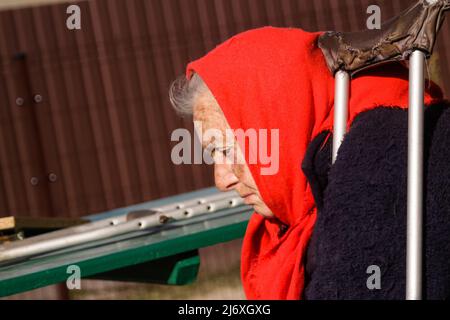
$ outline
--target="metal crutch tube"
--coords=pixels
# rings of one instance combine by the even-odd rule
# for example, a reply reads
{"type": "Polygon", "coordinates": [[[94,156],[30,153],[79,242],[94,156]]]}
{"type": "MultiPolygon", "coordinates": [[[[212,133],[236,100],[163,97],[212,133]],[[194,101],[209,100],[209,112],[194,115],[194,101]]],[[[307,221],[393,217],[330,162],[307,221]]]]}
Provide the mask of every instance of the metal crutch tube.
{"type": "Polygon", "coordinates": [[[343,140],[344,136],[346,132],[348,115],[349,90],[350,88],[350,77],[349,73],[345,71],[340,70],[335,73],[335,93],[334,116],[333,139],[332,164],[335,162],[337,155],[338,150],[343,140]]]}
{"type": "MultiPolygon", "coordinates": [[[[28,244],[32,244],[36,242],[67,236],[73,234],[83,233],[102,228],[121,224],[130,220],[130,213],[131,215],[135,212],[133,211],[126,214],[99,220],[77,226],[65,228],[60,230],[54,231],[13,242],[8,244],[8,247],[23,246],[28,244]]],[[[202,197],[196,197],[196,198],[163,206],[147,208],[145,209],[149,211],[158,211],[161,213],[177,209],[188,208],[202,203],[211,202],[223,199],[237,196],[236,191],[230,191],[228,192],[222,192],[208,196],[202,197]]],[[[0,250],[2,249],[2,245],[0,245],[0,250]]]]}
{"type": "Polygon", "coordinates": [[[178,221],[228,208],[239,206],[244,204],[243,199],[238,196],[237,197],[220,199],[212,202],[206,202],[187,208],[182,208],[173,210],[163,213],[152,214],[152,215],[132,220],[116,225],[109,226],[80,233],[76,233],[56,238],[52,238],[24,245],[11,245],[13,246],[4,245],[0,250],[0,263],[10,262],[36,255],[74,246],[92,241],[104,239],[137,231],[148,229],[152,227],[160,226],[172,220],[178,221]]]}
{"type": "MultiPolygon", "coordinates": [[[[217,211],[216,205],[223,206],[227,203],[229,208],[243,204],[237,194],[233,191],[216,194],[209,196],[192,199],[174,204],[137,211],[132,211],[127,214],[112,218],[105,219],[84,225],[65,229],[38,236],[33,237],[3,245],[0,245],[0,262],[47,252],[95,240],[107,238],[111,236],[123,234],[129,232],[125,225],[130,226],[133,221],[159,221],[153,226],[160,225],[159,220],[162,216],[170,216],[177,220],[181,220],[205,213],[217,211]],[[12,257],[17,254],[17,257],[9,259],[12,253],[12,257]],[[184,213],[180,217],[180,212],[184,213]],[[16,250],[15,253],[10,250],[16,250]]],[[[154,225],[145,224],[145,228],[150,227],[154,225]]]]}
{"type": "Polygon", "coordinates": [[[422,299],[422,280],[423,214],[423,148],[424,126],[424,64],[426,57],[422,51],[414,50],[410,56],[409,79],[409,99],[408,122],[408,153],[407,176],[407,241],[406,264],[406,300],[418,300],[422,299]]]}

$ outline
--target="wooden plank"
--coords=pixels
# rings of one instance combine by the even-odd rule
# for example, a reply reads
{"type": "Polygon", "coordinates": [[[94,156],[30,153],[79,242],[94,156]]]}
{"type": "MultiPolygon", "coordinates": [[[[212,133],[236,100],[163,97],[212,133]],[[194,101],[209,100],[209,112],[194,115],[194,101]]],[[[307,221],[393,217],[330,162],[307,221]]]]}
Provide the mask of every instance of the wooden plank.
{"type": "Polygon", "coordinates": [[[8,217],[4,217],[0,218],[0,231],[12,229],[15,227],[15,218],[10,216],[8,217]]]}
{"type": "Polygon", "coordinates": [[[80,218],[50,218],[28,217],[19,217],[9,216],[0,218],[0,231],[12,230],[17,231],[21,230],[25,231],[31,229],[54,230],[68,227],[88,222],[88,220],[80,218]]]}

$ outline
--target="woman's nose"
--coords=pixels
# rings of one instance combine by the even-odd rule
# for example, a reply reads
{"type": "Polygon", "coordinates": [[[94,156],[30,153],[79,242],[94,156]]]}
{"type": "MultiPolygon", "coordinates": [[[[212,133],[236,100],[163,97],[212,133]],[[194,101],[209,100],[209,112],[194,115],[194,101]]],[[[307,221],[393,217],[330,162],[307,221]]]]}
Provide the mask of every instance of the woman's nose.
{"type": "Polygon", "coordinates": [[[215,186],[221,191],[228,191],[234,188],[234,187],[239,181],[239,180],[236,176],[231,169],[230,165],[222,164],[215,164],[214,169],[215,186]]]}

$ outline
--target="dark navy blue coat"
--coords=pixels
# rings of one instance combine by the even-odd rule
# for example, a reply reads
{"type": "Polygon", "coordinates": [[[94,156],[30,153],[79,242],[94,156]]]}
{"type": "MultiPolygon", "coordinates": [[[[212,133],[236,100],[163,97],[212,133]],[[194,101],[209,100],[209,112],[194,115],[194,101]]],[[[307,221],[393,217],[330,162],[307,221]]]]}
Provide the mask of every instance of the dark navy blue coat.
{"type": "MultiPolygon", "coordinates": [[[[356,117],[339,150],[336,162],[331,167],[332,137],[325,141],[329,132],[322,132],[309,146],[301,166],[312,188],[318,210],[317,222],[307,252],[305,299],[405,299],[406,251],[407,134],[408,113],[405,109],[380,107],[361,113],[356,117]],[[367,279],[372,275],[366,271],[370,265],[378,266],[380,271],[380,289],[368,289],[367,279]]],[[[447,299],[450,295],[450,103],[444,102],[427,107],[425,114],[424,175],[424,251],[424,299],[447,299]]]]}

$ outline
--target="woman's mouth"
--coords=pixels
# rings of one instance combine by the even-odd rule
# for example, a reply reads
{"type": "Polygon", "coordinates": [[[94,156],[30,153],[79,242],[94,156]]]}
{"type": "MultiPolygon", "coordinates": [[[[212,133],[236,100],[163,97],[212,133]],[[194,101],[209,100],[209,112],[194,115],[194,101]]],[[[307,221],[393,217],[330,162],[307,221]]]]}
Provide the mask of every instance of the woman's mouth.
{"type": "Polygon", "coordinates": [[[242,197],[244,201],[247,205],[251,205],[254,204],[254,200],[255,200],[253,196],[256,194],[250,193],[252,194],[243,195],[242,197]]]}

